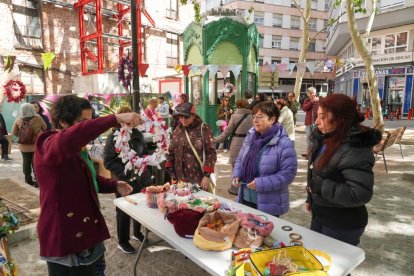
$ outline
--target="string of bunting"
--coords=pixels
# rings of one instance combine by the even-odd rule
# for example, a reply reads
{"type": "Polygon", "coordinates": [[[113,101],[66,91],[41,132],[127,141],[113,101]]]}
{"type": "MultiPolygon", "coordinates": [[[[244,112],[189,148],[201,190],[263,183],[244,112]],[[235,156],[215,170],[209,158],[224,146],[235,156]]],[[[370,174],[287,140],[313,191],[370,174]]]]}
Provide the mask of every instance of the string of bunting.
{"type": "Polygon", "coordinates": [[[150,118],[144,114],[140,114],[145,123],[145,124],[137,127],[140,131],[144,130],[148,131],[152,126],[156,130],[152,141],[158,145],[155,151],[152,155],[147,155],[143,157],[139,157],[134,150],[131,149],[129,145],[130,136],[132,132],[132,128],[128,127],[123,127],[114,133],[115,149],[125,166],[125,175],[128,171],[133,170],[135,175],[140,175],[146,170],[147,166],[156,166],[160,169],[160,163],[166,160],[165,155],[167,148],[167,133],[164,127],[166,123],[157,114],[153,114],[153,118],[150,118]]]}

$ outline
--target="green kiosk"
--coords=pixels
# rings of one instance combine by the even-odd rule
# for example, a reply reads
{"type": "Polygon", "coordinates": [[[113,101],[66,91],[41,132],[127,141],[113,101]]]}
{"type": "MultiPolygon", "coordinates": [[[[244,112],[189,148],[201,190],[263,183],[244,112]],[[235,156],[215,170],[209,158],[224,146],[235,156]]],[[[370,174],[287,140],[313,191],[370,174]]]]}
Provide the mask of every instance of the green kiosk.
{"type": "Polygon", "coordinates": [[[258,52],[259,34],[254,24],[248,24],[242,16],[207,16],[202,19],[200,23],[193,22],[186,29],[183,34],[184,46],[184,58],[185,64],[191,65],[190,73],[185,78],[185,93],[189,94],[191,102],[196,105],[198,115],[216,131],[217,109],[221,97],[230,93],[230,98],[232,105],[235,105],[235,101],[243,97],[244,91],[249,90],[256,95],[258,84],[258,52]],[[228,89],[234,88],[232,91],[228,89]]]}

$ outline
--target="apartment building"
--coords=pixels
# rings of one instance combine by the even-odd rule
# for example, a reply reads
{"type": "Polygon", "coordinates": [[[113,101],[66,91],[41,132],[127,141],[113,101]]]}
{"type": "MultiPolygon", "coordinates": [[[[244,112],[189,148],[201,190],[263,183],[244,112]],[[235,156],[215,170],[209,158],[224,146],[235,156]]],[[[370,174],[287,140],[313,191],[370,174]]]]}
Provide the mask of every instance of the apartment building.
{"type": "MultiPolygon", "coordinates": [[[[413,82],[414,50],[414,0],[381,0],[379,4],[379,8],[368,41],[368,46],[374,63],[375,73],[377,80],[380,98],[383,103],[383,108],[388,107],[394,109],[400,107],[404,117],[408,114],[410,108],[414,106],[413,82]]],[[[357,98],[359,104],[363,107],[370,107],[370,98],[364,65],[353,44],[347,27],[347,19],[345,16],[328,30],[327,54],[336,56],[345,63],[337,70],[335,80],[335,92],[343,93],[357,98]]],[[[356,20],[361,33],[367,23],[367,16],[359,14],[356,20]]],[[[331,16],[335,17],[343,11],[345,6],[330,11],[331,16]]]]}
{"type": "MultiPolygon", "coordinates": [[[[21,79],[26,86],[29,95],[43,95],[77,93],[128,93],[118,82],[117,69],[120,56],[120,44],[124,43],[123,52],[126,53],[131,47],[127,45],[131,41],[130,25],[129,0],[95,0],[85,1],[65,0],[5,0],[0,2],[0,57],[15,56],[15,65],[11,73],[1,72],[0,80],[2,85],[9,79],[21,79]],[[41,53],[51,52],[56,55],[50,70],[44,71],[41,53]],[[75,6],[82,3],[84,10],[82,15],[75,6]],[[83,35],[79,34],[81,21],[84,29],[83,35]],[[83,45],[81,42],[81,36],[89,38],[83,45]],[[86,63],[82,65],[82,55],[86,63]],[[99,62],[100,52],[103,58],[99,62]]],[[[194,17],[192,5],[180,6],[177,0],[147,1],[141,0],[142,12],[142,63],[150,64],[145,77],[141,79],[142,91],[149,92],[182,91],[182,73],[178,73],[174,68],[183,61],[181,34],[194,17]]]]}
{"type": "MultiPolygon", "coordinates": [[[[305,1],[297,1],[299,7],[296,6],[294,1],[282,0],[241,1],[233,0],[201,0],[201,10],[204,12],[221,7],[223,9],[235,9],[239,10],[240,14],[247,14],[250,9],[253,19],[261,35],[259,54],[259,65],[279,63],[290,64],[298,62],[301,44],[303,24],[301,13],[298,8],[304,7],[305,1]]],[[[327,24],[327,18],[328,2],[324,0],[313,0],[311,3],[311,18],[309,24],[310,37],[316,36],[314,40],[310,43],[306,61],[319,63],[326,60],[325,48],[326,38],[325,28],[327,24]]],[[[286,95],[286,93],[293,90],[296,76],[295,69],[293,72],[287,71],[275,72],[274,77],[274,83],[273,88],[268,81],[263,81],[263,78],[259,77],[259,92],[270,94],[275,96],[286,95]]],[[[332,75],[328,73],[315,72],[311,74],[308,69],[305,73],[302,85],[301,92],[305,93],[308,87],[315,86],[319,92],[325,93],[328,92],[328,82],[332,75]]]]}

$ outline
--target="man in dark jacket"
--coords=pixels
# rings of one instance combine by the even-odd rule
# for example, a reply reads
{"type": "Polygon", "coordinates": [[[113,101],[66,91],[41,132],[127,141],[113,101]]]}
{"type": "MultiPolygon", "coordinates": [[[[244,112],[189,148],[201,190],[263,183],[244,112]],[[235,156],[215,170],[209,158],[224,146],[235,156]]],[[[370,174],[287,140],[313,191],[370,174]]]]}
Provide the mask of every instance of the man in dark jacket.
{"type": "Polygon", "coordinates": [[[7,129],[5,121],[1,112],[1,105],[0,107],[0,138],[1,150],[2,154],[1,157],[2,161],[8,161],[12,160],[8,155],[9,142],[7,139],[8,132],[7,129]]]}
{"type": "Polygon", "coordinates": [[[291,110],[293,114],[294,124],[296,127],[296,115],[298,111],[299,107],[299,103],[296,101],[296,97],[294,92],[289,92],[288,95],[288,100],[287,107],[291,110]]]}
{"type": "MultiPolygon", "coordinates": [[[[105,168],[111,171],[113,178],[128,182],[133,188],[132,193],[139,193],[142,189],[150,184],[150,174],[148,169],[144,171],[141,176],[135,175],[132,170],[125,172],[125,164],[119,156],[119,154],[115,149],[114,133],[110,133],[106,141],[104,151],[104,164],[105,168]]],[[[116,216],[118,240],[118,247],[123,253],[131,254],[135,252],[135,250],[129,242],[130,238],[130,223],[131,219],[130,216],[117,207],[116,209],[116,216]]],[[[135,151],[138,156],[141,157],[145,154],[148,154],[147,147],[145,143],[143,134],[138,129],[134,128],[131,134],[129,144],[130,148],[135,151]]],[[[140,230],[141,228],[141,224],[133,219],[133,234],[132,238],[136,240],[143,241],[144,237],[140,230]]],[[[126,113],[131,112],[130,107],[121,107],[119,113],[126,113]]],[[[119,193],[115,193],[117,198],[121,196],[119,193]]]]}
{"type": "Polygon", "coordinates": [[[319,99],[316,94],[316,88],[312,87],[309,87],[308,90],[307,94],[308,98],[306,98],[302,106],[303,111],[306,111],[305,120],[306,139],[307,149],[308,149],[306,153],[302,154],[303,157],[308,158],[308,156],[309,150],[311,145],[310,136],[314,128],[315,122],[317,118],[317,112],[319,105],[319,99]]]}

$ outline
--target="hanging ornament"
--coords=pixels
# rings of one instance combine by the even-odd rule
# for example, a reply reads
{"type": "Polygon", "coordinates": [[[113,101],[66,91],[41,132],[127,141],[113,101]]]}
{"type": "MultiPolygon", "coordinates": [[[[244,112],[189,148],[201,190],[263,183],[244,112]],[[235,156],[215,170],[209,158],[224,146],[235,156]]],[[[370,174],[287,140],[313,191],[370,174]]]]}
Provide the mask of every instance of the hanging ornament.
{"type": "Polygon", "coordinates": [[[166,160],[165,153],[167,150],[167,132],[164,127],[166,122],[154,112],[152,118],[150,118],[144,114],[140,115],[145,122],[144,126],[141,126],[141,130],[145,129],[148,130],[153,127],[155,131],[153,141],[157,144],[157,148],[153,154],[142,157],[140,157],[130,148],[129,144],[130,136],[132,132],[132,128],[124,127],[114,133],[115,149],[125,166],[125,173],[130,170],[133,170],[135,175],[140,175],[146,170],[147,166],[156,166],[160,168],[160,163],[166,160]]]}
{"type": "Polygon", "coordinates": [[[134,71],[134,67],[132,59],[129,55],[120,58],[118,69],[118,78],[122,85],[127,91],[131,85],[132,75],[133,77],[134,71]]]}
{"type": "Polygon", "coordinates": [[[21,81],[17,80],[10,80],[3,86],[4,88],[4,94],[7,98],[7,102],[14,102],[18,103],[25,98],[27,92],[25,86],[21,81]]]}

